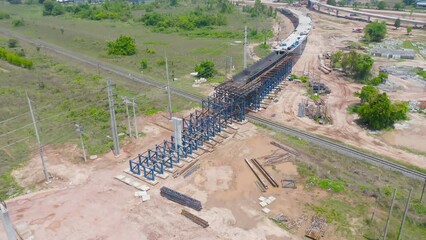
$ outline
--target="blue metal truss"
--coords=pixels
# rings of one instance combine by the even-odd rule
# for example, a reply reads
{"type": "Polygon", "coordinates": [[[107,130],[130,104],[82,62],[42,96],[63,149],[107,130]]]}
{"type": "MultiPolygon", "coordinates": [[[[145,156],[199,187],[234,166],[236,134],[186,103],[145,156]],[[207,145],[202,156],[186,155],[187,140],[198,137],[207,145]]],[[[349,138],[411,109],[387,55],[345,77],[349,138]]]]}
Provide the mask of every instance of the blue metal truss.
{"type": "Polygon", "coordinates": [[[165,168],[173,168],[173,165],[180,162],[181,158],[185,158],[190,155],[206,142],[210,140],[234,121],[244,122],[247,109],[255,110],[259,109],[262,101],[270,93],[291,73],[292,65],[292,57],[285,57],[284,60],[275,65],[270,71],[264,73],[254,80],[242,85],[235,84],[226,82],[215,89],[215,93],[202,101],[202,109],[192,113],[186,118],[182,119],[182,145],[176,144],[172,135],[170,141],[164,140],[162,144],[157,144],[154,149],[150,149],[144,154],[139,154],[137,159],[129,160],[130,171],[135,174],[141,175],[142,168],[144,177],[150,180],[155,180],[155,174],[163,174],[165,168]]]}

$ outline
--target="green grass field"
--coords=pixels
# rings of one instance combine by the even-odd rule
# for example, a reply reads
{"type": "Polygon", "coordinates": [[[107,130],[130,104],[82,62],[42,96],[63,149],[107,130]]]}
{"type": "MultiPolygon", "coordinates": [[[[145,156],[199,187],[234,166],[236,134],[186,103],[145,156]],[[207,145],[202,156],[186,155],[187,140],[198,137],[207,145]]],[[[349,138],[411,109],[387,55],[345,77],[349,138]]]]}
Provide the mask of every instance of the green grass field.
{"type": "MultiPolygon", "coordinates": [[[[40,40],[52,43],[69,50],[75,51],[89,56],[124,68],[136,74],[141,74],[140,61],[143,57],[148,59],[148,69],[143,71],[143,75],[159,81],[165,81],[165,69],[161,63],[166,53],[170,63],[170,70],[175,78],[181,79],[172,83],[177,87],[187,90],[192,90],[193,78],[188,75],[193,72],[196,64],[205,59],[212,60],[215,64],[220,75],[225,74],[225,60],[227,56],[232,57],[237,72],[242,69],[243,44],[234,42],[244,40],[242,39],[222,38],[216,39],[205,37],[194,37],[192,32],[156,33],[142,23],[131,20],[127,22],[108,20],[96,21],[80,19],[68,15],[56,16],[42,16],[42,6],[38,4],[28,5],[14,5],[2,4],[2,11],[7,12],[11,15],[10,19],[0,20],[0,26],[40,40]],[[108,56],[105,41],[114,40],[121,35],[128,35],[135,38],[138,51],[136,55],[125,57],[108,56]],[[13,27],[11,23],[14,19],[24,18],[25,25],[20,27],[13,27]],[[146,49],[154,49],[156,54],[146,54],[146,49]]],[[[264,17],[252,18],[236,9],[232,14],[226,15],[229,25],[216,27],[207,31],[224,31],[239,32],[243,35],[244,24],[259,31],[266,29],[271,29],[271,20],[264,17]]],[[[167,8],[158,10],[165,12],[184,12],[195,8],[195,6],[183,6],[171,9],[167,8]]],[[[141,10],[133,11],[135,17],[141,14],[141,10]]]]}
{"type": "MultiPolygon", "coordinates": [[[[67,142],[79,143],[74,126],[75,122],[84,125],[86,147],[89,154],[99,154],[108,151],[111,147],[110,131],[108,105],[105,79],[108,75],[98,75],[96,71],[66,60],[54,58],[42,52],[37,52],[33,46],[19,42],[17,50],[24,49],[26,56],[37,63],[33,70],[29,70],[11,65],[4,61],[0,61],[0,136],[0,200],[20,193],[21,189],[14,181],[10,174],[11,170],[18,167],[29,159],[31,153],[37,153],[37,146],[26,96],[26,91],[33,102],[37,117],[41,140],[44,145],[51,144],[55,145],[67,142]]],[[[115,77],[111,77],[116,85],[115,92],[116,109],[119,132],[126,133],[126,122],[125,107],[122,96],[134,97],[137,104],[137,113],[148,115],[157,112],[167,111],[167,96],[165,91],[115,77]]],[[[175,112],[197,106],[197,104],[173,95],[173,111],[175,112]]],[[[0,34],[0,46],[6,47],[7,38],[0,34]]]]}
{"type": "Polygon", "coordinates": [[[297,184],[304,185],[305,191],[314,191],[318,188],[324,188],[320,185],[311,185],[311,178],[324,179],[329,179],[333,182],[338,182],[344,185],[344,190],[334,191],[331,186],[327,197],[315,204],[306,206],[309,211],[326,216],[329,222],[337,227],[337,232],[332,234],[349,239],[379,239],[383,232],[391,202],[393,189],[397,189],[396,199],[388,233],[388,239],[396,239],[410,188],[413,187],[412,201],[407,217],[402,238],[414,240],[426,235],[426,204],[419,201],[423,185],[422,181],[414,180],[397,173],[383,169],[320,147],[300,139],[279,133],[273,135],[273,138],[306,154],[297,159],[298,171],[302,178],[297,184]],[[372,196],[377,196],[378,207],[372,223],[371,219],[372,213],[376,205],[376,198],[372,196]]]}

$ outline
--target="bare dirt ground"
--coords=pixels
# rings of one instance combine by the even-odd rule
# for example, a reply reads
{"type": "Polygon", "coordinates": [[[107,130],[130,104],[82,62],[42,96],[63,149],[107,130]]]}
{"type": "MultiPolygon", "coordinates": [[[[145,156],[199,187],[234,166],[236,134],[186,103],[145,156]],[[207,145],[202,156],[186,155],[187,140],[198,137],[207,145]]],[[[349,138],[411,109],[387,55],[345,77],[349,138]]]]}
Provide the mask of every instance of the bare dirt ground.
{"type": "MultiPolygon", "coordinates": [[[[148,137],[144,137],[122,148],[121,156],[116,158],[110,153],[84,163],[75,160],[76,156],[71,152],[76,152],[74,146],[62,146],[56,149],[48,147],[46,153],[50,173],[54,178],[50,184],[44,183],[42,172],[38,157],[33,157],[28,165],[14,172],[17,181],[25,187],[38,191],[8,200],[7,205],[14,225],[27,225],[26,232],[38,239],[191,239],[238,239],[245,240],[301,239],[308,222],[304,222],[300,228],[291,234],[279,227],[268,218],[282,212],[291,219],[296,219],[304,215],[310,220],[310,214],[303,211],[306,203],[314,203],[326,197],[328,193],[322,190],[305,192],[302,185],[295,189],[270,188],[266,194],[261,194],[254,183],[255,177],[244,162],[244,158],[261,157],[278,150],[268,143],[272,140],[266,135],[259,132],[256,127],[248,123],[244,125],[236,125],[240,128],[236,133],[232,134],[216,147],[214,152],[205,154],[200,157],[201,169],[186,178],[180,177],[175,179],[171,177],[150,188],[151,201],[143,202],[134,196],[135,189],[112,178],[128,167],[127,159],[170,136],[171,132],[166,129],[172,124],[159,115],[144,119],[139,119],[139,123],[148,137]],[[208,221],[210,225],[205,230],[179,214],[183,207],[160,196],[159,192],[160,186],[167,186],[202,201],[203,211],[194,213],[208,221]],[[266,197],[273,196],[278,199],[267,207],[272,211],[267,215],[262,212],[258,199],[262,195],[266,197]],[[262,148],[257,147],[262,144],[262,148]]],[[[279,181],[283,176],[298,180],[297,167],[289,161],[276,166],[265,168],[279,181]]],[[[328,240],[340,238],[326,235],[328,240]]],[[[0,230],[0,239],[5,236],[0,230]]]]}
{"type": "MultiPolygon", "coordinates": [[[[293,69],[294,73],[298,75],[308,71],[327,85],[331,89],[331,93],[324,98],[328,108],[328,112],[334,123],[330,125],[320,125],[308,118],[297,118],[298,104],[308,97],[306,88],[303,84],[296,82],[287,82],[279,98],[277,103],[273,103],[264,111],[259,114],[265,117],[307,131],[325,136],[390,157],[421,167],[426,168],[426,157],[408,152],[393,145],[403,145],[422,150],[426,144],[426,139],[422,138],[426,133],[425,119],[414,114],[410,114],[411,118],[409,130],[393,130],[386,133],[384,137],[379,137],[376,133],[367,131],[355,123],[357,116],[348,114],[347,109],[350,104],[359,102],[358,98],[354,97],[354,93],[361,89],[362,85],[348,82],[339,72],[333,72],[328,75],[322,73],[318,68],[319,64],[318,53],[336,51],[338,47],[344,47],[346,41],[356,41],[363,35],[359,33],[352,33],[352,27],[363,27],[366,23],[344,19],[346,22],[332,21],[334,17],[316,12],[310,11],[315,26],[309,36],[307,45],[303,53],[293,69]],[[404,132],[403,137],[397,141],[391,140],[399,137],[400,132],[404,132]],[[386,137],[387,133],[394,137],[386,137]],[[402,139],[409,139],[408,143],[402,139]]],[[[426,87],[392,76],[390,80],[399,81],[402,87],[396,91],[388,93],[392,100],[416,100],[425,99],[426,93],[426,87]]],[[[391,64],[396,65],[411,65],[407,62],[388,61],[380,58],[380,63],[375,65],[376,70],[381,65],[391,64]]],[[[417,31],[415,35],[423,35],[422,31],[417,31]]],[[[425,65],[424,61],[414,63],[425,65]]]]}

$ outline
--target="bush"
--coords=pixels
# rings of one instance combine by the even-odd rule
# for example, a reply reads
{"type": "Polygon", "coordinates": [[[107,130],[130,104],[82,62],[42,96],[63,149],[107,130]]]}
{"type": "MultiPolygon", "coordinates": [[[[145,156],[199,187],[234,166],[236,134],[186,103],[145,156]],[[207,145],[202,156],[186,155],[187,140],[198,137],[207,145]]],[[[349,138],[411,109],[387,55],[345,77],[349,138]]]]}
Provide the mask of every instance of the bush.
{"type": "Polygon", "coordinates": [[[148,60],[146,58],[142,58],[144,59],[141,59],[140,64],[140,69],[147,69],[148,67],[148,60]]]}
{"type": "Polygon", "coordinates": [[[66,7],[66,11],[71,13],[76,17],[80,18],[93,20],[112,19],[117,19],[122,21],[126,21],[131,18],[131,10],[129,2],[121,0],[115,0],[111,1],[106,1],[101,4],[91,5],[87,3],[68,6],[66,7]]]}
{"type": "Polygon", "coordinates": [[[3,19],[9,19],[10,17],[10,15],[9,14],[4,12],[0,12],[0,20],[3,19]]]}
{"type": "Polygon", "coordinates": [[[8,46],[9,48],[13,48],[17,47],[18,41],[15,39],[9,39],[8,42],[8,46]]]}
{"type": "Polygon", "coordinates": [[[365,35],[364,36],[368,41],[375,42],[379,42],[386,36],[387,32],[387,30],[385,22],[380,22],[376,21],[368,24],[367,25],[364,30],[365,35]]]}
{"type": "Polygon", "coordinates": [[[115,40],[117,41],[107,41],[108,53],[108,54],[113,55],[120,55],[125,56],[134,55],[136,52],[136,46],[135,41],[132,37],[128,36],[121,35],[120,37],[115,40]]]}
{"type": "Polygon", "coordinates": [[[336,6],[336,0],[327,0],[327,4],[329,5],[336,6]]]}
{"type": "Polygon", "coordinates": [[[395,21],[394,26],[397,28],[399,28],[401,24],[401,21],[398,17],[395,21]]]}
{"type": "Polygon", "coordinates": [[[146,53],[150,54],[154,54],[157,52],[155,50],[147,48],[145,51],[146,51],[146,53]]]}
{"type": "Polygon", "coordinates": [[[195,67],[195,71],[198,72],[198,77],[208,78],[212,77],[215,73],[216,72],[214,63],[211,61],[207,60],[200,63],[200,64],[195,67]]]}
{"type": "Polygon", "coordinates": [[[386,2],[382,1],[381,1],[377,3],[377,7],[380,11],[381,10],[385,9],[387,5],[386,6],[386,2]]]}
{"type": "Polygon", "coordinates": [[[394,9],[398,11],[402,10],[405,6],[404,7],[404,3],[395,3],[394,8],[394,9]]]}
{"type": "Polygon", "coordinates": [[[51,0],[45,0],[43,3],[44,8],[43,12],[43,16],[50,16],[48,15],[57,16],[63,14],[65,11],[64,7],[59,3],[55,1],[51,0]]]}
{"type": "Polygon", "coordinates": [[[32,61],[23,57],[20,56],[12,52],[8,51],[3,48],[0,47],[0,59],[3,59],[9,62],[10,64],[18,66],[25,68],[31,69],[33,65],[32,61]]]}
{"type": "Polygon", "coordinates": [[[12,24],[14,27],[18,27],[23,26],[25,25],[25,21],[21,18],[22,19],[16,19],[12,20],[12,24]]]}

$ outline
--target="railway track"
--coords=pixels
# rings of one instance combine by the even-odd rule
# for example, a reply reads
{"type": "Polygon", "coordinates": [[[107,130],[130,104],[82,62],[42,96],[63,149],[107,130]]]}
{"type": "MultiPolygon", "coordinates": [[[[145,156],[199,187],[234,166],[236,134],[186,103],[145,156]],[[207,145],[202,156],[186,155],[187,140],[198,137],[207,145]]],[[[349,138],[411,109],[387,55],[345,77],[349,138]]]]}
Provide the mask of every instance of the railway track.
{"type": "Polygon", "coordinates": [[[305,132],[300,130],[294,129],[266,119],[258,117],[251,113],[245,115],[249,120],[253,122],[262,124],[271,128],[278,131],[286,133],[293,136],[299,137],[310,142],[321,146],[338,152],[348,156],[363,160],[375,165],[395,171],[399,172],[407,176],[412,177],[419,179],[426,180],[426,174],[406,167],[365,153],[361,151],[357,150],[341,144],[336,143],[331,141],[305,132]]]}
{"type": "MultiPolygon", "coordinates": [[[[278,131],[286,133],[293,136],[296,136],[331,150],[337,151],[347,156],[354,157],[385,168],[402,173],[407,176],[418,179],[426,180],[426,174],[406,167],[362,152],[346,146],[332,142],[323,138],[298,130],[261,118],[250,113],[245,116],[251,121],[262,124],[278,131]]],[[[131,74],[126,71],[108,64],[99,62],[82,55],[69,51],[63,49],[51,44],[37,40],[31,39],[4,29],[0,28],[0,32],[4,34],[32,44],[83,63],[96,67],[134,81],[165,89],[167,85],[144,77],[144,78],[131,74]]],[[[182,90],[171,87],[171,92],[177,95],[196,102],[202,102],[203,96],[188,93],[182,90]]]]}

